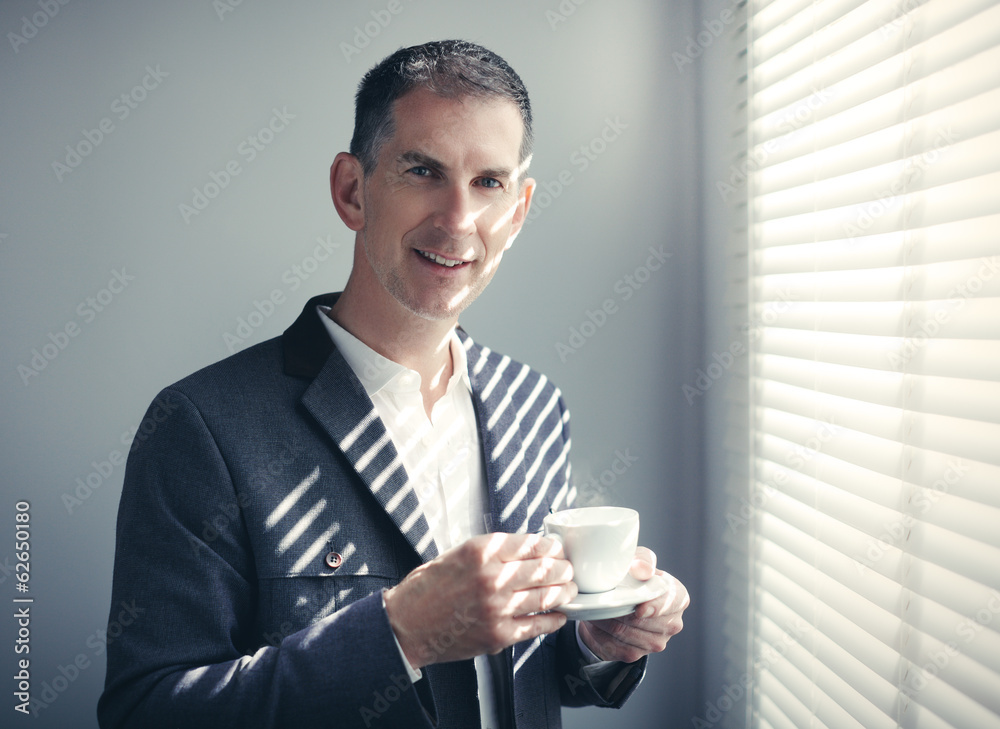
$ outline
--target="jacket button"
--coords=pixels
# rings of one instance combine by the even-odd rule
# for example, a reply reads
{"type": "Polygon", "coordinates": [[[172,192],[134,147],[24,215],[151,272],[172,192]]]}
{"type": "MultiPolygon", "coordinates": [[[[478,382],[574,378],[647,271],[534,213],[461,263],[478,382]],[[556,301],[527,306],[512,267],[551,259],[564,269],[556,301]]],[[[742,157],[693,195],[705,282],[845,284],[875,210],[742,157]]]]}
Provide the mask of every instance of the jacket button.
{"type": "Polygon", "coordinates": [[[337,569],[342,564],[343,558],[339,553],[332,551],[326,555],[324,562],[330,569],[337,569]]]}

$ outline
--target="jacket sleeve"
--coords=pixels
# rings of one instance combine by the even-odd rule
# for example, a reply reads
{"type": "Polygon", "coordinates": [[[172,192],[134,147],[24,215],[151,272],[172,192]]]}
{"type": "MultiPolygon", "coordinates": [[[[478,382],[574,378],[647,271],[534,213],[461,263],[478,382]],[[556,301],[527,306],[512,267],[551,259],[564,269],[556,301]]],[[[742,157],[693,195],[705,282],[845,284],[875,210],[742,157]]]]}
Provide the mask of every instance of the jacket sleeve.
{"type": "Polygon", "coordinates": [[[576,621],[569,621],[554,636],[557,654],[557,672],[559,677],[560,699],[562,705],[571,707],[594,706],[620,708],[638,686],[645,674],[648,655],[633,663],[614,662],[588,665],[577,643],[575,631],[576,621]]]}
{"type": "MultiPolygon", "coordinates": [[[[176,390],[168,394],[175,408],[129,456],[118,516],[111,613],[117,615],[121,604],[130,606],[131,622],[107,640],[108,662],[105,689],[97,708],[102,729],[198,727],[369,727],[377,718],[379,727],[433,727],[434,705],[425,681],[411,685],[395,644],[380,593],[370,595],[294,633],[265,642],[255,629],[257,586],[250,538],[239,513],[209,541],[203,539],[207,522],[222,504],[236,504],[237,499],[226,461],[195,405],[176,390]]],[[[152,407],[145,422],[154,422],[152,407]]]]}

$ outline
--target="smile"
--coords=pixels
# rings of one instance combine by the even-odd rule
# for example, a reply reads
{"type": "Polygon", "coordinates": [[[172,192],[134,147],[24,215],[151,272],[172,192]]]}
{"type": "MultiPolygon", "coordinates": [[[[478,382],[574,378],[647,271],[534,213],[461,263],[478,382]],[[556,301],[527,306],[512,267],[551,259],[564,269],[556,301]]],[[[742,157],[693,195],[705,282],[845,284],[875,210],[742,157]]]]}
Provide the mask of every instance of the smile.
{"type": "Polygon", "coordinates": [[[438,264],[449,268],[468,263],[467,261],[453,260],[448,259],[436,254],[417,249],[418,253],[427,259],[432,261],[438,264]]]}

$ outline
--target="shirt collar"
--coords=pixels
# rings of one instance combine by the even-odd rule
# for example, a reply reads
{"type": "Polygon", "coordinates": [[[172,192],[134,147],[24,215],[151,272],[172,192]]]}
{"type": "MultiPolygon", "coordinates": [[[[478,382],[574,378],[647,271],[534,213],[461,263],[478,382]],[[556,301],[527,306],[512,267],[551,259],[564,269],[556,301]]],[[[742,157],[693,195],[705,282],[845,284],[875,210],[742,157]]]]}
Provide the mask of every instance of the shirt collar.
{"type": "MultiPolygon", "coordinates": [[[[369,397],[385,388],[395,391],[419,391],[420,374],[381,355],[338,324],[327,313],[330,307],[316,306],[317,313],[335,345],[364,387],[369,397]]],[[[447,388],[449,392],[462,383],[468,391],[472,391],[465,348],[454,329],[450,336],[450,347],[453,363],[453,373],[447,388]]]]}

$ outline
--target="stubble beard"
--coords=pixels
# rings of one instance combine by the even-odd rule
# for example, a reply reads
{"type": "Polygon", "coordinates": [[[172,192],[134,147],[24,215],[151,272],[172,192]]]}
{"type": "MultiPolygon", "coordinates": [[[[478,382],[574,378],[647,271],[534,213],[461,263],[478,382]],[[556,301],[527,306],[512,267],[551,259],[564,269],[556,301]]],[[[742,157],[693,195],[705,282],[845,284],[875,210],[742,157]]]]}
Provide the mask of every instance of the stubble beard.
{"type": "Polygon", "coordinates": [[[457,318],[484,290],[489,280],[479,276],[475,277],[459,300],[455,301],[457,295],[453,294],[449,299],[445,299],[445,293],[434,293],[441,297],[424,304],[419,290],[415,292],[401,273],[402,265],[396,266],[390,263],[384,263],[371,254],[367,236],[363,236],[363,243],[367,260],[376,278],[389,295],[405,309],[414,315],[428,321],[440,321],[457,318]]]}
{"type": "MultiPolygon", "coordinates": [[[[460,300],[454,303],[455,294],[447,301],[438,301],[428,306],[420,304],[420,292],[409,289],[406,281],[401,272],[406,263],[397,266],[378,260],[369,246],[367,233],[361,233],[366,258],[376,278],[393,299],[413,315],[428,321],[440,321],[457,318],[485,289],[492,276],[476,276],[470,283],[466,292],[462,295],[460,300]]],[[[364,231],[374,230],[373,221],[366,216],[364,231]]],[[[427,240],[427,248],[438,248],[438,241],[427,240]]],[[[366,213],[371,208],[366,204],[366,213]]],[[[494,267],[500,262],[496,261],[494,267]]]]}

